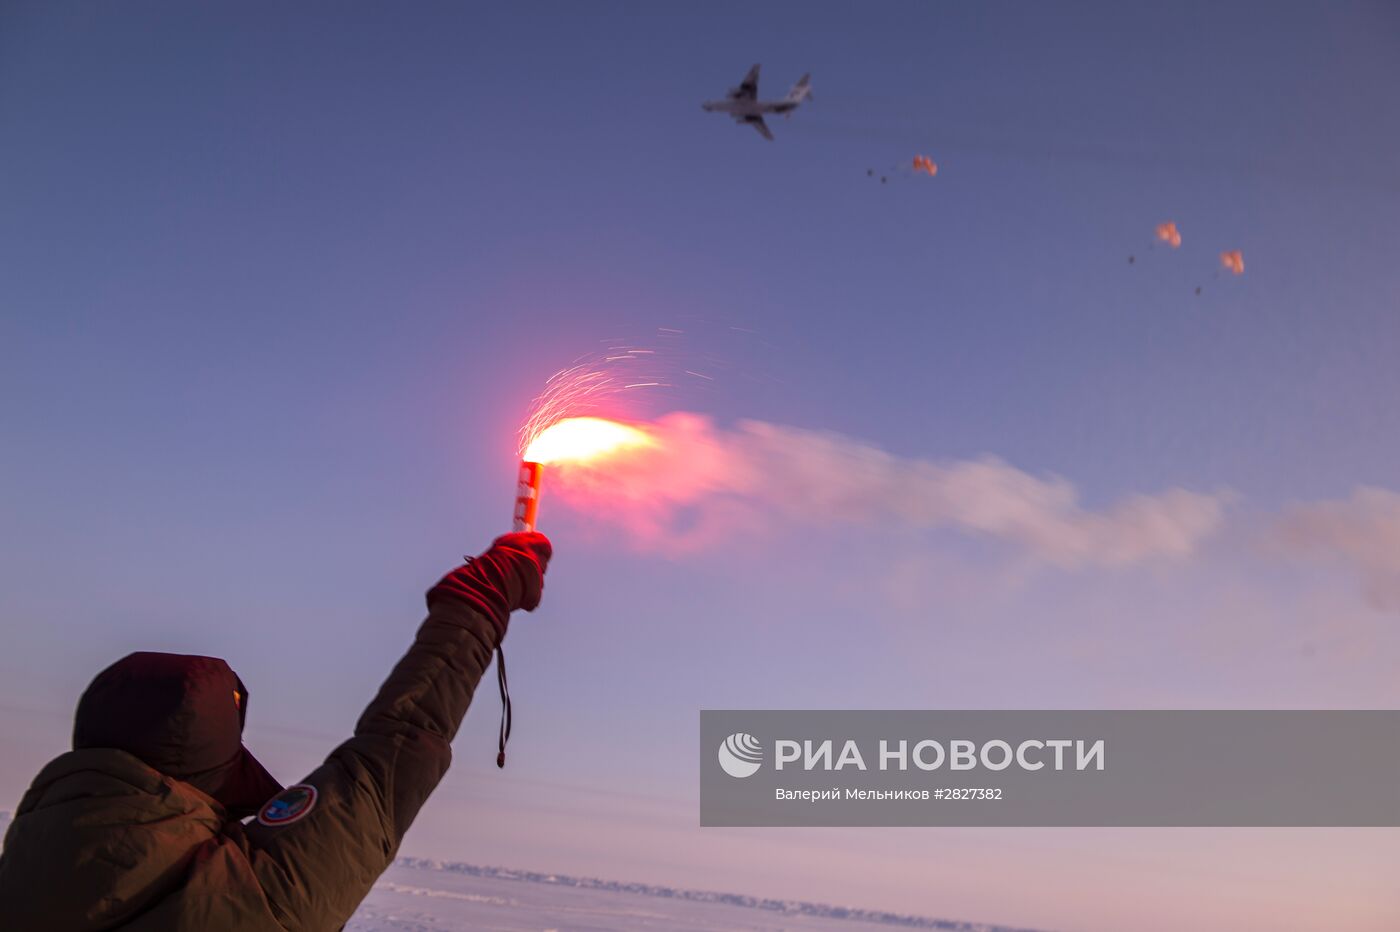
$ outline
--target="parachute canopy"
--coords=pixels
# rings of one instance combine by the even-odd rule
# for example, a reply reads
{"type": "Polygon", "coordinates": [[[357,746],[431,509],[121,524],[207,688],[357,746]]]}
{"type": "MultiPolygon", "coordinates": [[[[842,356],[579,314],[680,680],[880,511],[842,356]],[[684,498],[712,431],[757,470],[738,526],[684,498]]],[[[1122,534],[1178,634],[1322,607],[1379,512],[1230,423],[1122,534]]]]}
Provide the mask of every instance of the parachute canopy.
{"type": "Polygon", "coordinates": [[[1244,264],[1241,251],[1239,250],[1221,252],[1220,257],[1221,264],[1224,269],[1235,275],[1242,275],[1244,271],[1244,264]]]}

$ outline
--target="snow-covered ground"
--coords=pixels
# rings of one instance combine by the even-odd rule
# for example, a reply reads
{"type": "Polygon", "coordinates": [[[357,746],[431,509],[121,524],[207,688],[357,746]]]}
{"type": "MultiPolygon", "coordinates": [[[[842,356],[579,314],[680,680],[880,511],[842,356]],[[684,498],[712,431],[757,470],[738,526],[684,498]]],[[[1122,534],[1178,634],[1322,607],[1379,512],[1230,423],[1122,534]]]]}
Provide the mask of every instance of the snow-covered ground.
{"type": "MultiPolygon", "coordinates": [[[[800,901],[763,899],[748,896],[401,857],[382,877],[345,929],[349,932],[441,932],[445,930],[554,930],[578,932],[660,929],[706,932],[725,930],[756,932],[857,932],[895,927],[973,932],[1017,932],[1006,927],[839,907],[800,901]]],[[[0,840],[9,824],[11,814],[0,810],[0,840]]]]}
{"type": "Polygon", "coordinates": [[[404,857],[386,872],[347,927],[348,932],[436,932],[468,928],[496,930],[621,930],[666,929],[689,930],[801,930],[805,932],[857,932],[895,927],[990,932],[1009,932],[1002,927],[837,907],[797,901],[765,900],[748,896],[418,860],[404,857]]]}

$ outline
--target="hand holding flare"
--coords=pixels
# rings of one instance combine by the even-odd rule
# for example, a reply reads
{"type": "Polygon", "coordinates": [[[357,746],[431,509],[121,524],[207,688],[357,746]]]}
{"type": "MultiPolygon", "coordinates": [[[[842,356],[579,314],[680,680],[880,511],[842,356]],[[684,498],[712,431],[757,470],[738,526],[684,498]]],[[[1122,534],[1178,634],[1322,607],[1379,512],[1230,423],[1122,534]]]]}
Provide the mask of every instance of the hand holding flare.
{"type": "MultiPolygon", "coordinates": [[[[535,532],[544,463],[593,459],[627,447],[652,444],[655,440],[639,428],[597,417],[578,417],[558,420],[530,436],[525,444],[519,471],[513,526],[514,532],[535,532]]],[[[496,646],[498,682],[502,704],[502,716],[498,739],[497,767],[504,767],[506,746],[511,733],[513,718],[502,647],[496,646]]],[[[536,544],[532,539],[517,540],[510,536],[497,541],[498,548],[507,543],[536,544]]],[[[539,536],[543,549],[543,560],[547,562],[550,551],[548,541],[539,536]]],[[[534,608],[526,601],[521,607],[534,608]]]]}

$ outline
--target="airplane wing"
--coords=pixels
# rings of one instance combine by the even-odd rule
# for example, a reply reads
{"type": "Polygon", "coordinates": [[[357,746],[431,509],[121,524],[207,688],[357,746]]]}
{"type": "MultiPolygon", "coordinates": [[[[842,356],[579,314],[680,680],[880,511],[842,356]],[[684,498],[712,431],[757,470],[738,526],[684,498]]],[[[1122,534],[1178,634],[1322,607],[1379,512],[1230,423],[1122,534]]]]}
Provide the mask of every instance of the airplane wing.
{"type": "Polygon", "coordinates": [[[774,137],[765,122],[761,116],[757,116],[745,119],[745,122],[752,126],[761,135],[769,141],[773,141],[774,137]]]}
{"type": "Polygon", "coordinates": [[[758,92],[758,84],[760,68],[760,64],[755,64],[751,68],[739,86],[729,91],[729,98],[733,100],[756,100],[758,92]]]}

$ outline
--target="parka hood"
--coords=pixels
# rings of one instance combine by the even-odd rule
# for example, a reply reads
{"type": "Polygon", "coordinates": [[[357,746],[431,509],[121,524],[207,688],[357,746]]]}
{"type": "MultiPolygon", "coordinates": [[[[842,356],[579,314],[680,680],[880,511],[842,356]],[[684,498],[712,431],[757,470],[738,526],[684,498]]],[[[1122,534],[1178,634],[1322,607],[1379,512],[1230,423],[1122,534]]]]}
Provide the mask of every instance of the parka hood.
{"type": "Polygon", "coordinates": [[[219,658],[139,651],[123,658],[99,673],[81,697],[75,717],[73,749],[112,748],[128,752],[160,772],[190,784],[214,798],[237,819],[249,816],[283,788],[241,744],[249,697],[247,688],[225,661],[219,658]]]}

